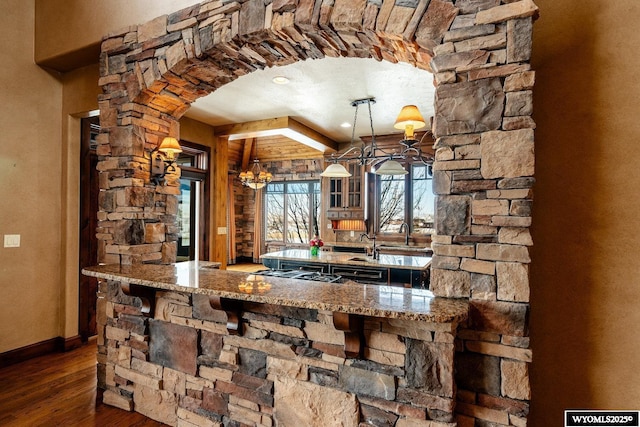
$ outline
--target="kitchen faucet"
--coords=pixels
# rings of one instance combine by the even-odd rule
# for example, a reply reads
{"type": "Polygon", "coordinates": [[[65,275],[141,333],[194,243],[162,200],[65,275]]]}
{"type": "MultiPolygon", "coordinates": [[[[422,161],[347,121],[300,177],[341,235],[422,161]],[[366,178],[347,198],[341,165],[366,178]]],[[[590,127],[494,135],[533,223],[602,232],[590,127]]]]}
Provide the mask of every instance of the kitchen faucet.
{"type": "Polygon", "coordinates": [[[370,241],[373,242],[372,254],[372,258],[376,261],[379,257],[379,255],[378,250],[376,246],[376,237],[374,233],[372,236],[368,236],[365,232],[360,235],[360,241],[362,242],[365,237],[370,241]]]}
{"type": "Polygon", "coordinates": [[[409,246],[409,225],[405,222],[404,222],[400,225],[399,232],[399,233],[403,233],[403,227],[405,231],[405,245],[409,246]]]}

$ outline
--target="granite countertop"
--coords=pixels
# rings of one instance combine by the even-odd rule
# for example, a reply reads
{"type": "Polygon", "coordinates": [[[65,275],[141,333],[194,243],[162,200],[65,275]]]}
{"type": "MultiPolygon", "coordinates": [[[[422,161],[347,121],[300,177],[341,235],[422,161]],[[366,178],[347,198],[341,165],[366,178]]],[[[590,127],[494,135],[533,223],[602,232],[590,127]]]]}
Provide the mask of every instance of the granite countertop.
{"type": "Polygon", "coordinates": [[[203,294],[238,300],[304,308],[333,311],[370,316],[441,323],[458,323],[466,319],[468,314],[468,301],[437,297],[427,290],[353,283],[341,284],[258,276],[236,271],[220,270],[205,262],[190,261],[168,265],[103,265],[84,268],[82,273],[89,276],[166,290],[203,294]]]}
{"type": "Polygon", "coordinates": [[[320,251],[317,256],[312,256],[309,249],[288,249],[281,251],[268,253],[261,255],[260,259],[279,259],[320,263],[375,267],[405,269],[423,270],[429,267],[431,263],[431,257],[412,256],[389,254],[379,254],[379,259],[376,260],[369,256],[362,254],[343,252],[320,251]]]}

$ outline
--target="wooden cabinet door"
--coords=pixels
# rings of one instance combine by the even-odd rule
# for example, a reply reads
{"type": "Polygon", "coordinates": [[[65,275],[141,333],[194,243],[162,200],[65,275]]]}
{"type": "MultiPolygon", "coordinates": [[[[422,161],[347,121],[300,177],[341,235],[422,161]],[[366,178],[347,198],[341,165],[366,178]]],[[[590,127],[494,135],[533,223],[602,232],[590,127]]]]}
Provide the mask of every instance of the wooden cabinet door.
{"type": "Polygon", "coordinates": [[[352,176],[347,178],[346,191],[346,201],[347,203],[345,207],[348,209],[356,210],[363,209],[363,201],[365,196],[364,192],[363,177],[363,167],[357,164],[349,164],[348,169],[352,176]]]}
{"type": "Polygon", "coordinates": [[[365,196],[364,173],[364,167],[357,164],[348,163],[344,165],[352,175],[351,177],[339,178],[329,178],[328,204],[327,217],[331,219],[364,219],[364,200],[365,196]]]}

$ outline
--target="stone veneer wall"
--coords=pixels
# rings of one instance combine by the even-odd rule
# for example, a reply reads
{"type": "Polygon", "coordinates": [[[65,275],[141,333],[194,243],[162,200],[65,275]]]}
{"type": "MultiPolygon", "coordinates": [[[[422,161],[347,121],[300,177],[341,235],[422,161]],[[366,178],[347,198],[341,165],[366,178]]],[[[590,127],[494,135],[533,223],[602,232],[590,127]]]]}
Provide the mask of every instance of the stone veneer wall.
{"type": "Polygon", "coordinates": [[[103,333],[98,337],[100,377],[104,379],[103,402],[127,410],[134,410],[171,426],[260,426],[301,427],[351,426],[450,427],[454,425],[455,388],[453,370],[455,324],[364,317],[364,335],[366,342],[362,358],[348,358],[344,352],[345,333],[333,327],[332,312],[245,302],[242,313],[244,336],[230,335],[226,329],[227,313],[211,308],[208,296],[165,291],[157,291],[155,310],[151,317],[142,313],[140,299],[123,294],[118,282],[109,281],[101,284],[99,301],[103,333]]]}
{"type": "Polygon", "coordinates": [[[166,134],[177,134],[177,121],[192,101],[255,69],[328,56],[370,57],[393,62],[402,61],[435,72],[436,100],[433,132],[436,138],[435,189],[437,196],[432,289],[437,295],[471,299],[470,323],[462,329],[457,343],[458,425],[526,425],[530,394],[527,369],[532,356],[528,341],[530,214],[533,180],[533,149],[532,92],[535,76],[530,66],[532,24],[538,9],[531,0],[381,0],[254,0],[238,1],[212,0],[106,36],[102,44],[100,84],[104,92],[99,101],[102,133],[98,138],[100,161],[99,261],[113,263],[170,262],[175,259],[177,210],[175,176],[163,187],[149,184],[147,154],[166,134]]]}

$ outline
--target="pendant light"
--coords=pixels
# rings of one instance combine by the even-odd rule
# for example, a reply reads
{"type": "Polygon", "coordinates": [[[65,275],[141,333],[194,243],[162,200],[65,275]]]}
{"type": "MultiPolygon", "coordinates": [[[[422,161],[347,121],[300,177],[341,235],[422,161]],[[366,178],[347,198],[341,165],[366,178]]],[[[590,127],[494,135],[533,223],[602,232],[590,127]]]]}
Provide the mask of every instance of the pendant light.
{"type": "MultiPolygon", "coordinates": [[[[404,138],[400,143],[409,148],[418,142],[415,138],[414,131],[425,126],[425,121],[416,105],[406,105],[401,110],[394,124],[394,128],[404,130],[404,138]]],[[[390,158],[374,171],[375,174],[380,175],[405,175],[409,173],[399,162],[390,158]]]]}
{"type": "Polygon", "coordinates": [[[404,138],[401,142],[402,144],[410,146],[417,142],[414,135],[415,130],[423,128],[426,124],[424,119],[416,105],[406,105],[401,110],[394,124],[394,128],[401,130],[404,130],[404,138]]]}
{"type": "Polygon", "coordinates": [[[408,171],[404,169],[404,168],[397,160],[389,159],[383,163],[373,171],[374,174],[381,175],[404,175],[408,174],[408,171]]]}
{"type": "Polygon", "coordinates": [[[338,163],[331,163],[319,176],[328,177],[336,177],[334,178],[343,177],[349,177],[353,175],[342,165],[338,163]]]}
{"type": "Polygon", "coordinates": [[[365,98],[353,101],[351,105],[355,108],[355,113],[350,144],[348,149],[338,156],[332,153],[329,160],[333,162],[320,175],[324,177],[350,177],[351,175],[345,167],[337,162],[350,162],[362,165],[373,165],[377,163],[372,172],[379,175],[405,175],[409,172],[395,159],[403,159],[409,163],[418,162],[429,165],[433,162],[433,157],[422,152],[420,141],[416,140],[415,130],[425,127],[426,122],[416,105],[407,105],[402,108],[394,124],[394,128],[404,130],[403,138],[400,142],[399,150],[390,152],[376,145],[371,109],[371,104],[376,102],[374,98],[365,98]],[[369,113],[369,119],[371,130],[371,143],[356,147],[354,144],[356,124],[358,113],[358,107],[362,104],[367,104],[369,113]]]}
{"type": "Polygon", "coordinates": [[[349,148],[343,154],[336,158],[332,157],[333,161],[320,175],[324,177],[333,177],[337,178],[344,177],[349,177],[353,175],[342,165],[337,163],[338,159],[345,158],[346,161],[353,160],[353,157],[344,157],[351,153],[358,150],[358,156],[356,157],[361,165],[364,165],[375,150],[375,137],[373,129],[373,125],[371,111],[371,104],[376,102],[374,98],[364,98],[352,102],[351,106],[355,108],[352,132],[349,148]],[[368,105],[370,126],[371,126],[371,134],[372,142],[371,147],[364,146],[365,147],[357,148],[354,144],[359,104],[360,105],[365,103],[368,105]],[[372,151],[366,151],[369,147],[372,151]]]}

